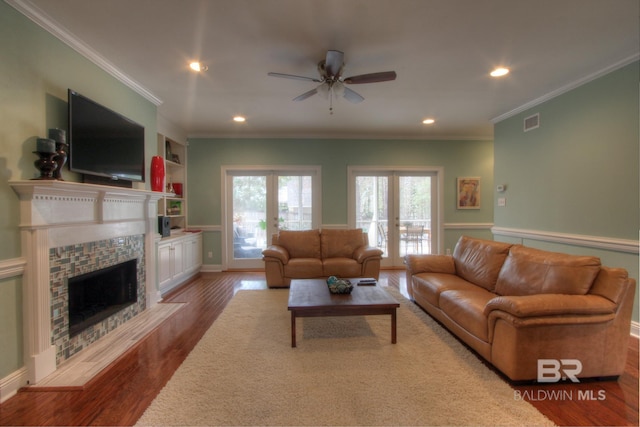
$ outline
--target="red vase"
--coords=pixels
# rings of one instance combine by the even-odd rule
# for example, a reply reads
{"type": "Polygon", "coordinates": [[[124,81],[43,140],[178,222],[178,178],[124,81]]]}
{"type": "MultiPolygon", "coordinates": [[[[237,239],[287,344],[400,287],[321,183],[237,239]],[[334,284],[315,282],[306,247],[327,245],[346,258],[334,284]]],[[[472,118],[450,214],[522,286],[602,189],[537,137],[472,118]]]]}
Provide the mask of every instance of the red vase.
{"type": "Polygon", "coordinates": [[[153,156],[151,163],[151,187],[152,191],[164,192],[164,180],[165,176],[164,159],[160,156],[153,156]]]}

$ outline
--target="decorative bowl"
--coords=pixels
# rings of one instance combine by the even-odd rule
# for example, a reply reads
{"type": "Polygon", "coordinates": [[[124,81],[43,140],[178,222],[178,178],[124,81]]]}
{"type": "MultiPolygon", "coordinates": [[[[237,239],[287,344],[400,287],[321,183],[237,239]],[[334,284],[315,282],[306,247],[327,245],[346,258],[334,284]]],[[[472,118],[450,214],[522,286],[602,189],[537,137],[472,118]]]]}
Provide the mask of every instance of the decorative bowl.
{"type": "Polygon", "coordinates": [[[331,293],[336,294],[350,294],[353,289],[353,285],[349,280],[336,278],[335,276],[332,276],[327,279],[327,284],[329,289],[331,293]]]}

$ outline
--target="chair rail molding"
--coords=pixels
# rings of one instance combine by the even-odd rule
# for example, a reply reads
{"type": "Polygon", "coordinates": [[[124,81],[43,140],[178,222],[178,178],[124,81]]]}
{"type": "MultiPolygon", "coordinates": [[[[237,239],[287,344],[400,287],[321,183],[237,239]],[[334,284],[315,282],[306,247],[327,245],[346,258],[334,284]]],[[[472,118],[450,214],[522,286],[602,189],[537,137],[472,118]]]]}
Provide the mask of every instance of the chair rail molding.
{"type": "Polygon", "coordinates": [[[490,228],[494,235],[520,238],[585,247],[636,254],[640,253],[638,240],[611,238],[599,236],[582,235],[544,231],[522,229],[502,227],[494,227],[490,228]]]}
{"type": "Polygon", "coordinates": [[[481,230],[485,229],[488,230],[493,227],[493,223],[444,223],[444,230],[481,230]]]}

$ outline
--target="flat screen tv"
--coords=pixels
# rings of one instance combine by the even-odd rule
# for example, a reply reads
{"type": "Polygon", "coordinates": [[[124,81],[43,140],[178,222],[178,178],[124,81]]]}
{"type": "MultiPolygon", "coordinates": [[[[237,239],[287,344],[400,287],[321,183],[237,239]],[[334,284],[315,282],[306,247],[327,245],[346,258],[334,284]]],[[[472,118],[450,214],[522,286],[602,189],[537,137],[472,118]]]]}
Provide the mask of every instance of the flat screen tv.
{"type": "MultiPolygon", "coordinates": [[[[85,182],[104,183],[123,181],[130,183],[134,181],[141,182],[145,181],[144,127],[74,91],[69,88],[68,93],[69,121],[69,167],[71,171],[84,174],[85,182]]],[[[116,185],[126,184],[121,182],[116,185]]]]}

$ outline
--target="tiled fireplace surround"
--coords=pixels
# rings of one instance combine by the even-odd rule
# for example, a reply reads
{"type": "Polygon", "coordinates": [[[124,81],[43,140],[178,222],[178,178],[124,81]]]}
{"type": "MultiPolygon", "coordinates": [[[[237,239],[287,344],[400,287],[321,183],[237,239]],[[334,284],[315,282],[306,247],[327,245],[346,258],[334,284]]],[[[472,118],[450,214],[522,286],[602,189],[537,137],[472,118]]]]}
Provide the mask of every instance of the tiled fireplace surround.
{"type": "Polygon", "coordinates": [[[26,265],[23,281],[23,316],[25,364],[29,383],[34,384],[56,370],[58,364],[78,351],[94,342],[106,333],[158,302],[160,298],[156,283],[157,210],[157,203],[162,193],[114,187],[59,181],[32,181],[11,181],[11,186],[20,198],[20,221],[22,250],[26,265]],[[138,302],[69,340],[66,283],[69,277],[96,270],[135,258],[138,262],[138,302]]]}

